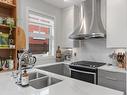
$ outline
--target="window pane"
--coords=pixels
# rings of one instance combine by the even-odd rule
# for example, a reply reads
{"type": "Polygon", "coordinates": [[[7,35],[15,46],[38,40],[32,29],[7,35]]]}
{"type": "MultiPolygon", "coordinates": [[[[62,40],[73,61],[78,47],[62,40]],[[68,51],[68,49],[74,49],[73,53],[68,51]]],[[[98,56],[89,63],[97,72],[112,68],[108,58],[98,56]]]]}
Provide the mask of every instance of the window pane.
{"type": "Polygon", "coordinates": [[[54,20],[42,17],[44,16],[42,14],[42,16],[39,14],[40,15],[36,14],[32,14],[30,11],[29,14],[29,18],[28,16],[29,21],[28,25],[29,24],[28,28],[29,32],[29,48],[33,54],[52,54],[53,44],[54,46],[53,41],[54,41],[53,38],[54,38],[53,35],[54,37],[53,31],[54,33],[54,20]]]}
{"type": "Polygon", "coordinates": [[[49,40],[48,39],[45,39],[45,40],[39,41],[38,40],[36,41],[36,40],[34,40],[35,43],[30,43],[29,45],[30,45],[30,48],[33,54],[47,54],[49,52],[49,40]],[[37,43],[36,42],[37,42],[37,43]],[[36,43],[36,44],[35,44],[36,43]]]}

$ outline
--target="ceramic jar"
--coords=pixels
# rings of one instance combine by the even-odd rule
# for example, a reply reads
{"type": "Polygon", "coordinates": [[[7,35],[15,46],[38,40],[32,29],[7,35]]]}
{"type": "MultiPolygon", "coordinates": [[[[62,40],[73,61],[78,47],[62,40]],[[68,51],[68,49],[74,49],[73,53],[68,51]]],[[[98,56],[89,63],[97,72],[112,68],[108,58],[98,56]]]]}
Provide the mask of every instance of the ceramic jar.
{"type": "Polygon", "coordinates": [[[14,61],[10,59],[8,61],[9,66],[9,70],[12,70],[14,67],[14,61]]]}

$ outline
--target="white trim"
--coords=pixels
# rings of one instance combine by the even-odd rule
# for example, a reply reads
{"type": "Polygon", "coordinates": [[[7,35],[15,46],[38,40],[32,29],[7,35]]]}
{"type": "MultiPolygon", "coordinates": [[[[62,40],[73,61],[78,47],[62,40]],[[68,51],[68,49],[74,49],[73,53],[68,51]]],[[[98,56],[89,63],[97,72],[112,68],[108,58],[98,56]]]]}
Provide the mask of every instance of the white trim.
{"type": "Polygon", "coordinates": [[[38,61],[50,59],[55,59],[55,56],[46,56],[39,54],[36,54],[32,56],[34,56],[39,59],[36,60],[38,61]]]}
{"type": "MultiPolygon", "coordinates": [[[[27,37],[28,44],[29,42],[29,33],[28,29],[29,31],[28,26],[29,20],[28,22],[29,11],[32,11],[36,13],[43,14],[47,16],[52,18],[54,21],[54,31],[52,33],[54,34],[52,34],[54,38],[52,42],[52,47],[49,48],[53,50],[51,50],[51,54],[54,59],[55,51],[54,53],[55,49],[55,38],[56,24],[56,17],[46,13],[39,10],[28,7],[26,9],[26,29],[27,33],[26,31],[27,35],[26,37],[27,37]],[[52,48],[53,48],[54,49],[52,49],[52,48]]],[[[36,54],[37,58],[41,57],[41,60],[43,56],[45,60],[45,57],[40,54],[39,56],[37,55],[36,54]]],[[[51,56],[46,56],[46,58],[50,58],[51,56]]],[[[29,49],[29,44],[28,47],[29,49]]]]}
{"type": "MultiPolygon", "coordinates": [[[[43,12],[39,10],[28,7],[26,9],[28,13],[29,10],[42,14],[47,15],[49,17],[53,18],[55,21],[56,17],[50,14],[43,12]]],[[[27,12],[27,16],[28,18],[28,14],[27,12]]]]}

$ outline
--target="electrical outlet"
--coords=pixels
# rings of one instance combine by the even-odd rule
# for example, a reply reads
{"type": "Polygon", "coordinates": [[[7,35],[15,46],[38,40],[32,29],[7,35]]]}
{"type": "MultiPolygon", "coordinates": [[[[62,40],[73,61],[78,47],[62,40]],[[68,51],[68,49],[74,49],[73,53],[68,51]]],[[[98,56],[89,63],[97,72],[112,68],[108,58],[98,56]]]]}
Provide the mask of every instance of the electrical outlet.
{"type": "Polygon", "coordinates": [[[76,51],[74,54],[75,58],[77,55],[76,51]]]}

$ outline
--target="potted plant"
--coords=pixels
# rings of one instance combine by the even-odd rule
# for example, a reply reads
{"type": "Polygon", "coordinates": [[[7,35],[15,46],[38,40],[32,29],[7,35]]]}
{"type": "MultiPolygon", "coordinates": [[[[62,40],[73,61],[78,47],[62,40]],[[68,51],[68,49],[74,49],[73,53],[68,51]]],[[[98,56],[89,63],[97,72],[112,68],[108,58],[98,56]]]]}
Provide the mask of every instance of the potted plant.
{"type": "Polygon", "coordinates": [[[14,40],[12,34],[13,28],[15,28],[15,23],[14,18],[11,18],[9,16],[6,20],[6,24],[8,25],[9,29],[9,35],[8,40],[10,48],[13,48],[14,44],[14,40]]]}

